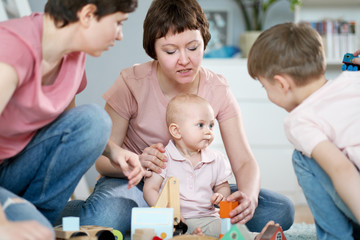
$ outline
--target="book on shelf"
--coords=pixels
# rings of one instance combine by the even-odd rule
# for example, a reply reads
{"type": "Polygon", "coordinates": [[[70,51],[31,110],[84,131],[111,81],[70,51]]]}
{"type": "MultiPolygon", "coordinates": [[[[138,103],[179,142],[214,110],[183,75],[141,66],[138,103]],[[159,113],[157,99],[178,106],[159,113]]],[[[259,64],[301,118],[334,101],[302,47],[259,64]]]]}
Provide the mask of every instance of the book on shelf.
{"type": "Polygon", "coordinates": [[[352,53],[359,48],[360,40],[360,33],[358,25],[360,24],[354,21],[348,21],[336,19],[327,19],[319,21],[303,21],[308,24],[313,28],[318,31],[322,38],[326,56],[328,61],[332,61],[341,63],[344,54],[349,52],[352,53]]]}

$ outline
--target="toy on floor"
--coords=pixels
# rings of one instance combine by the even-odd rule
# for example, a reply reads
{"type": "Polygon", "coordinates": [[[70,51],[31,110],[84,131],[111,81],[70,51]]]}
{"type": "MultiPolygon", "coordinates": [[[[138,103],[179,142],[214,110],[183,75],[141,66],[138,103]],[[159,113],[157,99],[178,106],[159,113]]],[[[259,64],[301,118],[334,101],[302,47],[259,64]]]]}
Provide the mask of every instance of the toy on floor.
{"type": "Polygon", "coordinates": [[[229,214],[232,210],[238,206],[238,202],[234,201],[234,202],[225,201],[221,201],[220,204],[220,211],[219,211],[221,223],[221,229],[219,237],[220,240],[231,228],[232,224],[231,225],[231,220],[229,214]]]}
{"type": "Polygon", "coordinates": [[[221,239],[222,240],[253,240],[253,236],[251,236],[249,231],[245,224],[233,224],[231,228],[221,239]]]}
{"type": "Polygon", "coordinates": [[[351,61],[355,58],[357,58],[360,56],[352,56],[354,55],[350,53],[346,53],[343,58],[342,64],[343,62],[344,64],[342,66],[342,71],[359,71],[360,67],[360,65],[355,64],[351,61]]]}
{"type": "Polygon", "coordinates": [[[56,240],[66,240],[70,239],[87,240],[115,240],[115,237],[113,233],[112,234],[113,229],[111,228],[102,227],[89,225],[90,226],[82,226],[76,231],[65,231],[60,227],[56,227],[54,228],[56,236],[56,240]]]}
{"type": "Polygon", "coordinates": [[[176,236],[170,239],[171,240],[218,240],[218,238],[207,236],[191,235],[180,235],[176,236]]]}
{"type": "Polygon", "coordinates": [[[155,205],[156,208],[173,208],[174,210],[174,229],[175,227],[174,235],[186,234],[188,228],[186,224],[181,221],[180,204],[179,182],[177,178],[175,177],[169,177],[166,181],[159,195],[159,197],[155,205]]]}
{"type": "Polygon", "coordinates": [[[57,240],[65,240],[69,239],[74,240],[122,240],[123,238],[122,234],[118,231],[111,228],[91,225],[87,226],[80,226],[79,223],[80,222],[78,217],[64,217],[62,220],[62,225],[54,228],[57,240]]]}
{"type": "Polygon", "coordinates": [[[142,239],[137,237],[142,237],[140,232],[146,229],[151,229],[155,232],[155,236],[159,237],[166,240],[173,237],[174,225],[173,223],[174,219],[174,212],[172,208],[150,208],[148,207],[144,208],[132,207],[131,226],[131,240],[142,239]]]}
{"type": "Polygon", "coordinates": [[[186,233],[188,228],[186,224],[181,221],[180,206],[180,202],[179,183],[177,177],[169,177],[166,181],[163,188],[159,195],[158,199],[154,207],[150,208],[132,208],[131,228],[131,232],[132,240],[134,240],[133,236],[137,228],[138,229],[151,228],[155,230],[156,236],[162,239],[171,239],[174,235],[178,235],[186,233]]]}
{"type": "Polygon", "coordinates": [[[286,240],[286,238],[281,227],[282,226],[269,225],[266,230],[262,235],[260,239],[261,240],[286,240]]]}

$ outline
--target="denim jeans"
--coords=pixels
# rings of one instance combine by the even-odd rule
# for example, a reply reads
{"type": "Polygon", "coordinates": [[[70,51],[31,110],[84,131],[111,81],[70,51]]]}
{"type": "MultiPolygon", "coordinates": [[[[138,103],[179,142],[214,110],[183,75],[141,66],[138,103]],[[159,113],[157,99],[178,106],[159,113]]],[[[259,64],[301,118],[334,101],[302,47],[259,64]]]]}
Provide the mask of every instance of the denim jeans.
{"type": "Polygon", "coordinates": [[[354,216],[346,205],[338,195],[329,177],[317,163],[314,159],[306,157],[299,151],[295,150],[293,154],[293,164],[299,183],[302,188],[307,201],[315,220],[317,234],[318,240],[333,240],[337,239],[346,240],[354,239],[353,236],[354,226],[357,230],[359,226],[354,216]]]}
{"type": "MultiPolygon", "coordinates": [[[[104,110],[98,106],[94,105],[84,105],[65,112],[61,115],[52,123],[39,130],[23,151],[11,158],[5,160],[0,166],[0,187],[26,200],[32,204],[52,223],[57,219],[84,173],[90,168],[102,153],[104,149],[111,132],[111,120],[104,110]]],[[[39,219],[39,214],[33,214],[34,209],[26,211],[21,209],[22,214],[15,214],[16,210],[10,212],[6,212],[9,219],[20,220],[24,218],[29,219],[39,219]]],[[[2,198],[2,202],[7,201],[2,198]]]]}
{"type": "MultiPolygon", "coordinates": [[[[80,225],[96,225],[110,227],[119,230],[123,234],[131,228],[131,212],[133,207],[149,207],[143,198],[142,187],[143,189],[143,182],[139,183],[136,187],[127,190],[128,179],[101,177],[98,181],[92,194],[86,201],[76,200],[69,202],[63,211],[62,216],[80,216],[80,225]]],[[[273,220],[278,223],[286,230],[293,224],[294,218],[294,207],[292,202],[287,198],[277,193],[261,189],[259,197],[259,203],[254,215],[253,219],[248,222],[247,225],[250,231],[260,232],[265,225],[269,220],[273,220]]],[[[236,191],[236,185],[231,186],[232,191],[236,191]]]]}

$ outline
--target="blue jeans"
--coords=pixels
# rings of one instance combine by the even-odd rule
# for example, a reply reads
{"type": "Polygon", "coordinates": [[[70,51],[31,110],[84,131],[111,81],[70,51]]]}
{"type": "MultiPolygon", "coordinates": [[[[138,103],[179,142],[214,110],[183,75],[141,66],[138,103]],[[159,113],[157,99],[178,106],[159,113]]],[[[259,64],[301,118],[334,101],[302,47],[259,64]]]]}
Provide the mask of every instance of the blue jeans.
{"type": "MultiPolygon", "coordinates": [[[[135,188],[127,189],[128,180],[124,179],[101,177],[98,181],[93,192],[89,198],[85,201],[78,200],[70,201],[64,209],[63,216],[79,216],[81,225],[97,225],[111,227],[118,230],[123,233],[131,229],[131,212],[133,207],[149,207],[143,198],[143,182],[139,183],[135,188]]],[[[260,232],[265,225],[269,220],[273,220],[278,223],[286,230],[293,224],[294,218],[294,207],[292,202],[284,196],[267,190],[260,190],[259,203],[254,215],[253,219],[248,222],[247,225],[250,231],[255,231],[260,232]]],[[[232,191],[236,190],[236,185],[231,185],[232,191]]]]}
{"type": "Polygon", "coordinates": [[[344,240],[353,239],[353,231],[357,230],[359,226],[354,216],[346,205],[338,195],[329,177],[317,163],[314,159],[306,157],[299,151],[295,150],[293,154],[293,164],[299,183],[302,188],[307,201],[315,220],[317,234],[318,240],[331,240],[340,239],[344,240]]]}
{"type": "MultiPolygon", "coordinates": [[[[5,160],[0,166],[0,186],[2,190],[6,189],[13,194],[25,199],[36,207],[38,211],[46,217],[51,224],[57,219],[81,178],[103,152],[111,131],[111,120],[104,110],[98,106],[94,105],[84,105],[65,112],[50,124],[39,130],[23,151],[15,156],[5,160]]],[[[15,210],[11,212],[7,212],[7,217],[12,220],[31,219],[39,220],[39,213],[33,214],[35,210],[32,209],[27,211],[21,210],[22,214],[16,214],[15,210]]],[[[7,200],[2,199],[2,203],[7,200]]],[[[14,197],[7,193],[10,197],[14,197]]],[[[28,203],[27,206],[31,207],[28,203]]]]}

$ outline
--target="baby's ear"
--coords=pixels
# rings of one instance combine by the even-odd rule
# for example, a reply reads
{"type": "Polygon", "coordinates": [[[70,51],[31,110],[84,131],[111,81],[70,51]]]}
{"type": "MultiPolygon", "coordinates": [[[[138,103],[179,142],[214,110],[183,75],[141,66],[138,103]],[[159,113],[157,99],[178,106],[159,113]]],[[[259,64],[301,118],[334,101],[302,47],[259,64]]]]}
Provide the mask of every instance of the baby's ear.
{"type": "Polygon", "coordinates": [[[169,132],[170,134],[173,138],[178,140],[181,139],[181,134],[180,129],[178,125],[174,123],[171,123],[169,126],[169,132]]]}

